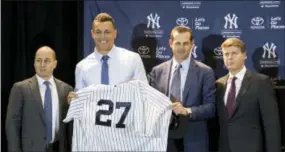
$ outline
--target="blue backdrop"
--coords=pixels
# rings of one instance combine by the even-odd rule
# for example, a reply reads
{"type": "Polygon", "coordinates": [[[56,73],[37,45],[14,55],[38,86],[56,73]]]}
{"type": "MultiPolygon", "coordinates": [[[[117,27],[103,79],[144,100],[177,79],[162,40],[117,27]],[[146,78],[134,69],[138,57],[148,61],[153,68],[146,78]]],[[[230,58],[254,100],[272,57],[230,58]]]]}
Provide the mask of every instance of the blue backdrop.
{"type": "Polygon", "coordinates": [[[118,35],[116,41],[117,45],[140,53],[148,72],[155,65],[172,57],[171,49],[168,44],[170,30],[177,25],[186,25],[192,28],[196,46],[194,47],[192,55],[197,59],[211,66],[215,70],[217,78],[227,72],[223,67],[221,52],[219,46],[226,37],[239,37],[246,43],[247,49],[247,55],[246,66],[250,69],[265,73],[272,76],[272,80],[281,80],[285,78],[284,63],[285,52],[284,49],[284,34],[285,30],[284,13],[284,1],[266,1],[261,1],[146,1],[85,1],[84,6],[84,56],[88,55],[93,51],[94,43],[91,37],[90,32],[93,18],[100,12],[106,12],[113,16],[118,29],[118,35]]]}
{"type": "MultiPolygon", "coordinates": [[[[247,57],[246,64],[247,68],[263,73],[270,76],[274,85],[277,90],[281,91],[278,97],[282,108],[284,108],[284,96],[280,97],[280,94],[284,94],[284,90],[285,86],[284,82],[285,74],[284,62],[285,52],[284,46],[285,34],[284,1],[277,0],[273,1],[264,0],[256,1],[92,1],[86,0],[84,3],[84,55],[86,56],[93,51],[94,45],[90,32],[93,18],[100,12],[106,12],[114,17],[115,23],[118,28],[118,34],[115,45],[120,46],[139,53],[143,60],[147,72],[150,72],[152,67],[172,57],[172,53],[168,43],[170,30],[177,25],[185,25],[192,28],[195,41],[195,46],[192,52],[193,57],[205,63],[213,68],[217,77],[224,75],[228,72],[224,67],[220,46],[223,41],[228,37],[239,37],[246,43],[247,57]]],[[[285,118],[284,110],[281,111],[282,118],[285,118]]],[[[285,134],[283,129],[283,135],[285,134]]]]}

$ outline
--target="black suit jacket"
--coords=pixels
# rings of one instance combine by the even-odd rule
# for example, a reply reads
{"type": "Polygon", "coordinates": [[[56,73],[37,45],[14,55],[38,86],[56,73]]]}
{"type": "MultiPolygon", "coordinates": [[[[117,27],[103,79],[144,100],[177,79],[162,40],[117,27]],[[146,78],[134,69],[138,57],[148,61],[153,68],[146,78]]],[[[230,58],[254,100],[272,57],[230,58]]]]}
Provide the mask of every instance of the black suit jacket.
{"type": "MultiPolygon", "coordinates": [[[[10,94],[8,107],[7,111],[6,126],[6,131],[8,143],[8,150],[15,152],[27,152],[36,151],[40,152],[45,151],[45,120],[44,111],[41,98],[37,79],[35,75],[33,77],[20,82],[14,84],[11,90],[10,94]]],[[[68,93],[73,90],[71,86],[57,79],[54,79],[57,89],[59,101],[59,131],[54,140],[59,142],[59,152],[65,152],[70,149],[71,141],[68,137],[70,137],[70,133],[72,128],[69,128],[68,124],[63,123],[62,121],[66,115],[69,105],[67,101],[66,101],[68,93]]]]}
{"type": "Polygon", "coordinates": [[[221,78],[217,80],[217,110],[219,118],[220,132],[219,142],[220,152],[280,152],[281,143],[280,130],[280,125],[278,113],[278,108],[274,93],[269,80],[267,76],[247,70],[242,82],[242,84],[237,96],[233,114],[228,116],[224,101],[224,96],[226,89],[228,75],[221,78]]]}

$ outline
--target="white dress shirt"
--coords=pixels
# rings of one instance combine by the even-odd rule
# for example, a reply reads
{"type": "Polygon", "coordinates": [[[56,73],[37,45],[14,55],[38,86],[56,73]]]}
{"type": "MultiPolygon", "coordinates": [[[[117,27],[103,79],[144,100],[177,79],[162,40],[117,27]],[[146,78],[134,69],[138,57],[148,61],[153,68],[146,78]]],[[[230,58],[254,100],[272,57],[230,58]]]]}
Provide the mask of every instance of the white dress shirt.
{"type": "MultiPolygon", "coordinates": [[[[180,93],[181,91],[180,99],[183,100],[183,93],[185,85],[186,79],[188,72],[188,70],[190,65],[191,55],[189,55],[189,57],[185,60],[180,63],[183,66],[180,69],[181,80],[181,84],[180,93]]],[[[173,76],[174,76],[174,72],[179,63],[174,57],[173,60],[173,64],[172,62],[171,72],[169,84],[169,95],[171,94],[171,90],[170,90],[172,82],[173,76]]]]}
{"type": "Polygon", "coordinates": [[[231,87],[231,84],[233,77],[236,77],[235,83],[236,89],[235,96],[236,98],[241,87],[242,81],[246,72],[246,67],[244,66],[241,71],[236,74],[235,76],[230,73],[229,72],[229,77],[228,77],[226,90],[224,98],[224,102],[226,106],[227,102],[227,100],[229,91],[231,87]]]}
{"type": "MultiPolygon", "coordinates": [[[[135,79],[143,81],[148,83],[143,63],[141,57],[137,53],[127,50],[123,48],[117,47],[114,45],[107,55],[109,56],[108,62],[109,72],[109,84],[117,84],[128,81],[131,79],[135,79]]],[[[101,62],[102,55],[95,48],[93,53],[88,56],[81,61],[77,64],[75,72],[76,84],[75,86],[76,90],[87,87],[92,84],[101,84],[101,70],[102,60],[101,62]]]]}
{"type": "MultiPolygon", "coordinates": [[[[54,80],[53,75],[48,81],[50,82],[50,86],[52,98],[52,139],[51,143],[53,143],[55,138],[56,132],[60,131],[59,130],[59,102],[57,89],[54,80]]],[[[36,76],[38,83],[41,97],[42,101],[43,109],[44,107],[44,101],[45,97],[46,85],[44,83],[46,80],[43,79],[37,75],[36,76]]]]}

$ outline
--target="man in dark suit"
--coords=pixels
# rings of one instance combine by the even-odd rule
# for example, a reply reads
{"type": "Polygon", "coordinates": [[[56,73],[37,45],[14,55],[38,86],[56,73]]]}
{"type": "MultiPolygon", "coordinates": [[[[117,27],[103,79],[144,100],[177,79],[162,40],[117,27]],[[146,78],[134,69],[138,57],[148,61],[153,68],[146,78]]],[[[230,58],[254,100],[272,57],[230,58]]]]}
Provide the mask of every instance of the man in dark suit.
{"type": "Polygon", "coordinates": [[[8,142],[8,150],[14,152],[29,152],[33,151],[42,152],[44,151],[49,152],[64,152],[70,149],[70,140],[67,139],[68,135],[68,127],[62,121],[66,115],[69,106],[67,100],[66,102],[68,92],[72,91],[72,87],[69,85],[53,77],[53,72],[57,65],[57,62],[55,53],[49,46],[43,46],[38,49],[35,56],[34,64],[36,75],[28,79],[14,84],[10,93],[6,122],[6,131],[8,142]]]}
{"type": "Polygon", "coordinates": [[[217,105],[220,129],[220,140],[219,142],[220,152],[280,152],[281,143],[280,136],[280,125],[278,115],[278,108],[274,93],[268,77],[264,75],[250,71],[245,67],[244,62],[246,58],[246,51],[244,43],[239,38],[230,38],[226,40],[221,44],[224,63],[229,71],[229,74],[217,80],[217,105]]]}
{"type": "Polygon", "coordinates": [[[175,130],[170,130],[167,149],[168,152],[176,152],[180,151],[191,152],[208,152],[208,142],[207,119],[215,115],[215,79],[213,70],[204,64],[191,58],[191,50],[193,46],[192,30],[185,26],[177,26],[172,29],[169,43],[173,53],[173,58],[153,68],[150,74],[150,85],[175,100],[172,106],[174,117],[185,118],[180,120],[180,127],[186,129],[185,132],[181,131],[175,132],[175,130]]]}

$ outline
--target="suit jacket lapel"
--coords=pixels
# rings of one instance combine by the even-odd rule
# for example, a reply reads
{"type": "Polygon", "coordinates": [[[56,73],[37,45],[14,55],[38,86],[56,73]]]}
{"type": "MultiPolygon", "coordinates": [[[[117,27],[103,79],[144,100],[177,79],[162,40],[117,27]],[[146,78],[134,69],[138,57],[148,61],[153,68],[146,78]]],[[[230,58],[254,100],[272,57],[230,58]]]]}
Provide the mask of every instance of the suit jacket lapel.
{"type": "MultiPolygon", "coordinates": [[[[64,98],[65,98],[64,95],[64,86],[63,86],[61,81],[60,81],[55,78],[54,79],[54,83],[55,81],[58,97],[58,111],[59,117],[58,115],[59,121],[58,119],[59,123],[59,128],[62,128],[63,123],[61,123],[62,121],[60,120],[64,119],[61,117],[64,117],[62,113],[64,111],[62,111],[64,104],[63,102],[65,101],[64,98]]],[[[58,134],[54,137],[57,139],[59,139],[60,134],[58,134]]]]}
{"type": "Polygon", "coordinates": [[[29,87],[30,85],[31,92],[36,102],[37,103],[35,103],[38,108],[40,115],[41,119],[42,117],[43,122],[46,122],[44,121],[45,119],[43,105],[43,104],[40,93],[38,82],[36,76],[34,76],[30,79],[29,83],[29,87]]]}
{"type": "Polygon", "coordinates": [[[223,102],[219,104],[223,105],[222,106],[222,108],[223,112],[227,115],[227,118],[229,118],[227,110],[225,103],[224,97],[225,95],[227,85],[227,81],[229,76],[228,74],[222,78],[221,81],[222,85],[221,88],[220,92],[221,90],[220,94],[221,92],[220,96],[220,100],[218,100],[223,102]]]}
{"type": "Polygon", "coordinates": [[[186,102],[186,99],[189,94],[188,92],[190,91],[192,86],[193,86],[193,84],[198,82],[196,73],[198,72],[196,72],[197,68],[196,67],[197,65],[193,59],[191,59],[190,62],[190,64],[186,78],[184,86],[183,97],[183,104],[185,100],[186,102]]]}
{"type": "MultiPolygon", "coordinates": [[[[224,101],[224,96],[225,96],[226,88],[227,87],[227,81],[229,76],[228,74],[226,76],[224,76],[222,80],[223,87],[221,88],[222,89],[222,92],[223,94],[222,95],[221,98],[223,99],[223,102],[225,103],[225,101],[224,101]]],[[[225,104],[224,105],[225,105],[225,104]]]]}
{"type": "Polygon", "coordinates": [[[251,75],[250,71],[247,70],[244,77],[242,82],[241,87],[236,98],[236,103],[234,107],[233,112],[231,116],[232,117],[233,117],[237,110],[240,104],[242,98],[250,84],[251,75]]]}
{"type": "Polygon", "coordinates": [[[165,85],[163,92],[168,96],[169,92],[169,86],[170,84],[169,83],[171,71],[172,61],[171,59],[170,61],[168,61],[164,67],[161,79],[162,82],[166,84],[165,85]]]}
{"type": "Polygon", "coordinates": [[[59,114],[59,121],[61,120],[61,116],[62,116],[61,114],[62,110],[61,112],[63,104],[64,100],[63,102],[64,96],[64,88],[62,84],[61,85],[61,81],[60,81],[55,78],[54,77],[54,81],[56,85],[58,97],[58,102],[59,108],[58,106],[59,114]]]}

